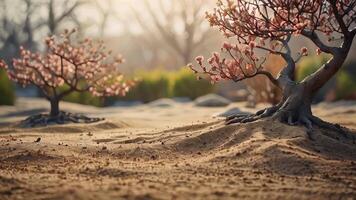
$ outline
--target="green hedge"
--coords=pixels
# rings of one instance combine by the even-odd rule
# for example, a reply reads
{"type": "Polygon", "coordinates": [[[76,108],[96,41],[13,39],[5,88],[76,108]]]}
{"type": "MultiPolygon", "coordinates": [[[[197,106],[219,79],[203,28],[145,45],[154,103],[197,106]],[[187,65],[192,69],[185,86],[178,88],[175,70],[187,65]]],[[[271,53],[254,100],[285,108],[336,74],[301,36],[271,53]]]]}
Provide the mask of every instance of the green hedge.
{"type": "MultiPolygon", "coordinates": [[[[340,100],[346,98],[356,91],[356,72],[351,70],[356,63],[352,63],[342,67],[340,71],[318,92],[317,97],[320,101],[324,99],[325,95],[333,89],[335,89],[336,93],[336,100],[340,100]]],[[[298,65],[296,73],[296,80],[300,81],[317,70],[330,59],[330,56],[324,55],[319,56],[313,56],[304,58],[298,65]]]]}
{"type": "Polygon", "coordinates": [[[197,80],[197,77],[188,69],[183,69],[176,73],[175,72],[174,82],[172,88],[172,92],[174,97],[188,97],[191,99],[195,99],[206,94],[211,93],[214,91],[214,86],[208,81],[204,79],[202,80],[197,80]]]}
{"type": "Polygon", "coordinates": [[[15,101],[15,91],[14,86],[8,78],[7,73],[2,69],[0,69],[0,105],[14,105],[15,101]]]}
{"type": "Polygon", "coordinates": [[[191,99],[194,99],[200,96],[213,92],[214,87],[209,81],[203,80],[197,80],[196,76],[187,68],[183,68],[178,71],[167,71],[159,69],[156,69],[152,71],[139,71],[135,73],[135,77],[136,77],[140,80],[135,87],[128,93],[126,97],[121,97],[117,99],[121,100],[128,100],[141,101],[145,103],[162,98],[183,97],[187,97],[191,99]]]}
{"type": "MultiPolygon", "coordinates": [[[[356,92],[356,72],[352,73],[349,71],[348,71],[347,67],[354,67],[351,65],[347,66],[345,68],[337,74],[336,93],[336,99],[341,99],[346,98],[356,92]]],[[[352,64],[355,65],[356,65],[356,63],[352,64]]]]}
{"type": "Polygon", "coordinates": [[[139,80],[136,86],[130,90],[126,96],[117,98],[117,99],[122,100],[131,101],[136,100],[141,101],[145,103],[161,98],[166,98],[171,97],[170,85],[171,83],[171,78],[170,74],[165,71],[157,69],[149,72],[145,71],[139,71],[135,73],[135,77],[139,80]]]}
{"type": "Polygon", "coordinates": [[[319,56],[311,56],[303,58],[298,65],[296,73],[296,80],[301,81],[308,76],[316,71],[324,64],[330,59],[330,56],[323,54],[319,56]]]}
{"type": "Polygon", "coordinates": [[[184,97],[194,99],[200,96],[210,93],[214,91],[214,87],[208,80],[197,80],[196,76],[188,68],[184,68],[178,71],[169,71],[158,69],[147,71],[140,70],[134,73],[133,77],[138,79],[137,85],[130,90],[126,96],[122,97],[98,98],[93,96],[89,93],[73,93],[64,98],[64,101],[88,105],[99,106],[107,106],[113,104],[116,100],[125,101],[140,101],[147,103],[161,98],[184,97]]]}

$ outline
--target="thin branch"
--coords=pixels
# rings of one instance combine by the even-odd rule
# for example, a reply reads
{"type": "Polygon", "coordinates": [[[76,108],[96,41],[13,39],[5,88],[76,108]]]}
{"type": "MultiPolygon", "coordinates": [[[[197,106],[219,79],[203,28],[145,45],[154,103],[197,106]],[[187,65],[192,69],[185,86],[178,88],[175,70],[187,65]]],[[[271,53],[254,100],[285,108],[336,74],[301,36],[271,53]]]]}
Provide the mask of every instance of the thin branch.
{"type": "Polygon", "coordinates": [[[320,39],[318,35],[314,32],[309,31],[305,30],[303,30],[301,34],[312,41],[320,50],[326,53],[333,54],[335,54],[336,53],[338,49],[337,47],[333,47],[325,45],[320,39]]]}

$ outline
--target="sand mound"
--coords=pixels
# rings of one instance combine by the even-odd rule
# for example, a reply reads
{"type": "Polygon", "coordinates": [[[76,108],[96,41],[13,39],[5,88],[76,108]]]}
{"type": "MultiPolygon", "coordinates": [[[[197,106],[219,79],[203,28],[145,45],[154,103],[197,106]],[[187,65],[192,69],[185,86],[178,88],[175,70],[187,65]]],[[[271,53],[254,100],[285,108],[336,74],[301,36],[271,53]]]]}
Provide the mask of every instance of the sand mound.
{"type": "Polygon", "coordinates": [[[86,124],[76,124],[58,125],[54,125],[45,127],[35,128],[23,128],[20,126],[22,125],[17,122],[8,124],[6,127],[0,128],[0,133],[4,134],[9,133],[81,133],[97,131],[109,130],[122,128],[130,126],[126,123],[121,121],[112,121],[106,120],[101,122],[86,124]]]}
{"type": "Polygon", "coordinates": [[[356,133],[351,133],[343,134],[330,131],[316,129],[310,136],[304,127],[294,127],[268,120],[253,122],[253,123],[225,126],[223,121],[215,121],[208,123],[203,123],[169,129],[162,132],[158,132],[145,136],[138,134],[134,136],[119,138],[114,138],[95,140],[98,143],[102,143],[113,144],[114,149],[118,145],[126,145],[127,148],[117,149],[117,155],[130,159],[141,158],[168,158],[192,156],[197,156],[208,162],[234,162],[237,166],[242,167],[254,166],[259,169],[266,169],[282,173],[289,173],[293,174],[304,173],[304,174],[313,172],[312,166],[320,161],[335,160],[343,160],[356,161],[356,133]]]}
{"type": "Polygon", "coordinates": [[[227,163],[238,168],[248,168],[252,166],[254,169],[272,171],[276,173],[287,175],[309,175],[315,173],[317,166],[327,165],[330,161],[356,161],[356,133],[351,133],[343,134],[330,131],[317,129],[309,136],[304,127],[294,127],[268,120],[253,122],[253,123],[225,126],[223,121],[216,121],[208,123],[203,123],[180,127],[175,128],[156,133],[146,137],[139,134],[128,138],[119,138],[107,140],[100,140],[100,142],[107,142],[113,144],[113,148],[117,145],[123,145],[125,148],[113,150],[118,157],[128,159],[134,160],[138,158],[149,159],[171,159],[179,157],[184,159],[194,157],[208,164],[212,164],[227,163]]]}
{"type": "Polygon", "coordinates": [[[69,126],[63,125],[65,126],[50,126],[42,128],[34,129],[32,131],[43,133],[80,133],[97,131],[104,130],[108,130],[121,128],[129,126],[127,124],[123,122],[118,122],[104,121],[97,123],[91,124],[67,125],[69,126]]]}
{"type": "Polygon", "coordinates": [[[9,156],[2,159],[0,160],[3,162],[21,163],[36,162],[36,161],[43,162],[56,159],[58,158],[39,151],[37,152],[27,152],[19,153],[12,155],[9,156]]]}
{"type": "Polygon", "coordinates": [[[323,130],[315,130],[312,134],[314,141],[310,138],[303,127],[292,127],[276,122],[266,120],[252,123],[230,126],[219,125],[207,127],[201,130],[193,130],[190,134],[191,136],[178,140],[172,144],[174,151],[182,155],[191,154],[198,154],[204,156],[208,162],[234,162],[234,165],[241,167],[253,166],[257,169],[264,169],[284,174],[293,174],[297,175],[304,174],[310,174],[314,171],[313,166],[318,164],[322,161],[333,160],[345,160],[356,161],[356,146],[355,142],[356,134],[350,133],[343,135],[339,133],[323,130]]]}

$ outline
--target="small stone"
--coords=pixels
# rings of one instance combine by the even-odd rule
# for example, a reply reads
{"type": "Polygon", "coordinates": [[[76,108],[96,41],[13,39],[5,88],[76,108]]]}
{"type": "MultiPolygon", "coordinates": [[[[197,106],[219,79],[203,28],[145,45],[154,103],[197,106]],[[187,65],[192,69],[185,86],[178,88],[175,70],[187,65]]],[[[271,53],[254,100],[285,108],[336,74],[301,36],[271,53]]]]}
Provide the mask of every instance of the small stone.
{"type": "Polygon", "coordinates": [[[231,102],[231,101],[221,96],[214,94],[210,94],[203,96],[196,99],[195,101],[195,105],[199,107],[223,107],[228,106],[231,102]]]}

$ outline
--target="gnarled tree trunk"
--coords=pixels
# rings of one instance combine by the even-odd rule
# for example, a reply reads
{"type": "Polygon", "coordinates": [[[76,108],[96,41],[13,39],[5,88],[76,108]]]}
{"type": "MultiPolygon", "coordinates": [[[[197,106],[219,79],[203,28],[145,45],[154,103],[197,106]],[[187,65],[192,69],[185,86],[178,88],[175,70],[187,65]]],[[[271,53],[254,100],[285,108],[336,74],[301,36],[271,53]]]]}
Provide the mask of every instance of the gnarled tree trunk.
{"type": "Polygon", "coordinates": [[[280,103],[270,108],[265,109],[256,113],[257,114],[246,116],[232,116],[227,119],[227,124],[251,122],[266,117],[271,117],[280,121],[285,122],[291,125],[302,124],[311,130],[314,125],[325,128],[337,130],[337,131],[341,130],[340,126],[331,124],[323,121],[313,115],[311,105],[314,97],[320,88],[321,88],[337,73],[344,63],[350,50],[353,39],[353,38],[345,38],[344,43],[341,47],[332,49],[333,58],[313,74],[307,77],[306,79],[299,83],[295,82],[294,77],[295,63],[291,56],[285,55],[284,59],[289,63],[281,72],[277,80],[279,85],[283,92],[283,97],[280,103]]]}

